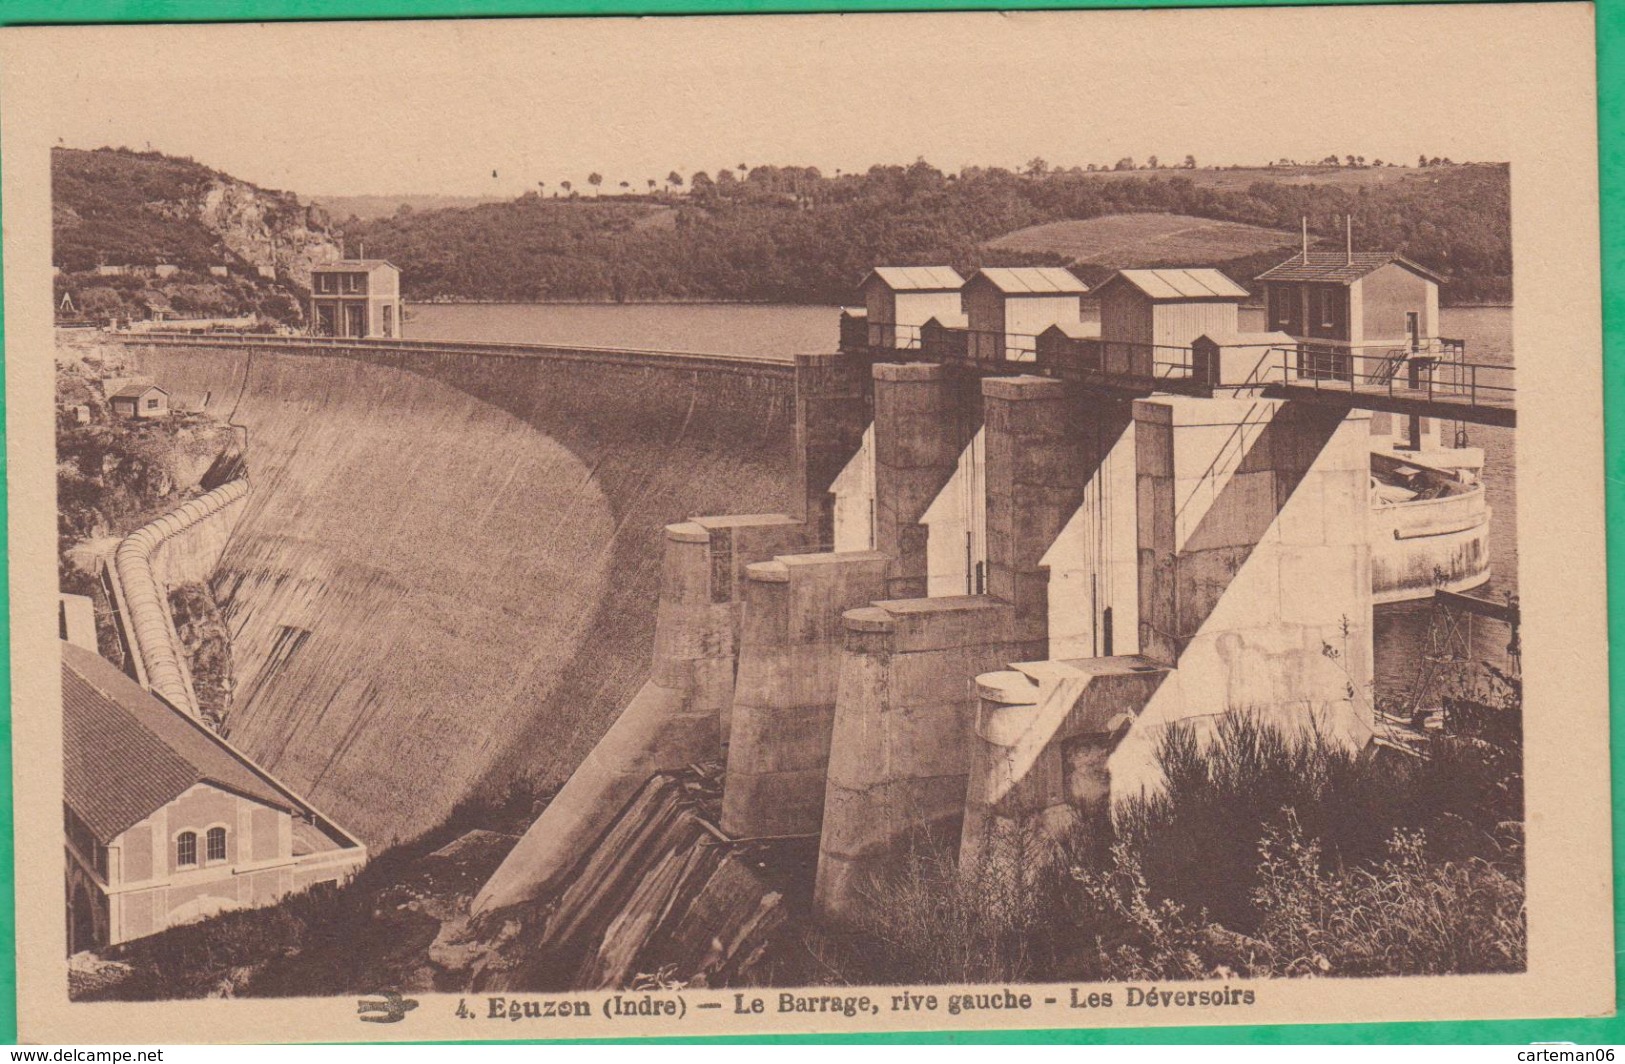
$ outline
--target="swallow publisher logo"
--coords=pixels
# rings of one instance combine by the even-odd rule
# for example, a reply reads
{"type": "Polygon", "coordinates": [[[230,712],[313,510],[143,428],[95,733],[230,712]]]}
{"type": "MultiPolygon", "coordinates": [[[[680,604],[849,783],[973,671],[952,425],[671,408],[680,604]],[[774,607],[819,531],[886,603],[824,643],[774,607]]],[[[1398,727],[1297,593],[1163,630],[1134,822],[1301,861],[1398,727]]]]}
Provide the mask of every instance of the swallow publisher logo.
{"type": "Polygon", "coordinates": [[[415,999],[405,998],[397,991],[386,991],[381,993],[382,1000],[360,999],[357,1004],[358,1017],[362,1022],[385,1023],[394,1023],[402,1021],[405,1017],[406,1013],[417,1008],[419,1003],[415,999]]]}

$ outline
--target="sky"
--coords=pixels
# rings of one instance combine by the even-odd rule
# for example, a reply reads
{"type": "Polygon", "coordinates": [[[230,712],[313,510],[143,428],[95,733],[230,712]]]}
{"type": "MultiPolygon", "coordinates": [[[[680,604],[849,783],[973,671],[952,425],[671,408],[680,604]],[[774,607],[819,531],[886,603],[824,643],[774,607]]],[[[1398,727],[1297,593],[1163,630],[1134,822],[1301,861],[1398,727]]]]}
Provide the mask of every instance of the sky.
{"type": "Polygon", "coordinates": [[[1505,160],[1508,147],[1496,94],[1519,91],[1517,33],[1473,34],[1507,7],[939,14],[307,24],[18,31],[93,34],[57,51],[41,92],[60,144],[73,147],[124,146],[189,156],[242,179],[307,195],[508,195],[601,171],[607,190],[665,175],[764,163],[816,165],[827,174],[923,158],[948,171],[971,165],[1019,166],[1038,156],[1057,166],[1109,164],[1126,155],[1223,164],[1354,154],[1413,163],[1420,152],[1464,160],[1505,160]]]}

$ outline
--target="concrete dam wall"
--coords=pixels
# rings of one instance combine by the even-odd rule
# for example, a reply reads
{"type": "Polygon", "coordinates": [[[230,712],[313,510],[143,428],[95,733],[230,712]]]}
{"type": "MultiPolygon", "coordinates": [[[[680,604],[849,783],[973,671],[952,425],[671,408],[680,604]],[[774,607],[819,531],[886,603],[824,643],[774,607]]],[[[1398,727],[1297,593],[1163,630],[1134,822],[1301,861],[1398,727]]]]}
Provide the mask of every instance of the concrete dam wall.
{"type": "Polygon", "coordinates": [[[377,848],[432,827],[469,793],[524,776],[550,786],[568,777],[649,675],[665,528],[675,514],[783,511],[794,504],[794,390],[792,365],[563,351],[499,353],[422,345],[247,346],[239,343],[143,342],[131,345],[135,358],[181,405],[206,411],[244,428],[253,493],[210,581],[232,630],[237,693],[228,729],[232,742],[377,848]]]}

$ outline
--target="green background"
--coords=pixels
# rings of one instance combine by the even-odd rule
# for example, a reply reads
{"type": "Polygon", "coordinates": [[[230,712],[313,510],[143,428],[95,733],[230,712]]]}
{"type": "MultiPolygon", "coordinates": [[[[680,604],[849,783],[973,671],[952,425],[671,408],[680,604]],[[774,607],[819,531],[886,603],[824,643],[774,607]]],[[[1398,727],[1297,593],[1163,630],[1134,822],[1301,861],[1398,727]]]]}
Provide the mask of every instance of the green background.
{"type": "MultiPolygon", "coordinates": [[[[1220,0],[1090,0],[1086,3],[1039,0],[700,0],[121,0],[0,0],[0,25],[77,23],[606,14],[611,15],[857,11],[1213,7],[1228,6],[1220,0]]],[[[1620,437],[1625,428],[1625,246],[1625,18],[1625,0],[1600,0],[1595,4],[1598,53],[1605,406],[1610,636],[1617,636],[1625,619],[1625,460],[1620,437]]],[[[661,1039],[673,1042],[815,1042],[828,1044],[917,1042],[996,1043],[1249,1043],[1253,1044],[1350,1043],[1515,1043],[1565,1041],[1582,1044],[1625,1043],[1625,1020],[1618,1018],[1475,1022],[1244,1026],[807,1037],[760,1039],[661,1039]]],[[[0,1041],[16,1041],[15,936],[9,713],[0,719],[0,811],[5,823],[0,838],[0,1041]]],[[[1625,671],[1625,653],[1612,656],[1610,721],[1616,736],[1625,717],[1618,694],[1625,671]]],[[[1617,742],[1612,749],[1612,790],[1616,809],[1625,773],[1625,755],[1617,742]]],[[[1619,817],[1613,822],[1616,881],[1625,852],[1619,817]]],[[[9,704],[9,658],[0,662],[0,696],[9,704]]],[[[0,640],[9,633],[9,611],[0,612],[0,640]]],[[[1616,991],[1625,978],[1616,941],[1616,991]]],[[[0,595],[8,599],[8,570],[0,568],[0,595]]],[[[1297,5],[1298,0],[1256,0],[1262,6],[1297,5]]],[[[1615,892],[1616,939],[1622,898],[1615,892]]],[[[0,518],[8,500],[0,494],[0,518]]]]}

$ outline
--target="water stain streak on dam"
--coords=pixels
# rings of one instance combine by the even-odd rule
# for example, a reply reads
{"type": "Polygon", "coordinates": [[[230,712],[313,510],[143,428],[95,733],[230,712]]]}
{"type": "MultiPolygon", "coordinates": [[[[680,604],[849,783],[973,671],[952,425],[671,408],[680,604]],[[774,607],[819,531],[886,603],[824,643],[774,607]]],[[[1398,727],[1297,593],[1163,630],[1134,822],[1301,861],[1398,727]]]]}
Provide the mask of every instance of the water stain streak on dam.
{"type": "Polygon", "coordinates": [[[783,511],[793,495],[793,383],[789,366],[710,370],[646,357],[504,357],[426,348],[333,347],[292,350],[231,345],[133,344],[133,356],[179,401],[245,428],[254,493],[211,582],[233,628],[237,692],[229,736],[259,762],[378,847],[432,827],[469,791],[523,776],[559,783],[582,759],[648,674],[660,575],[662,531],[673,513],[783,511]]]}

